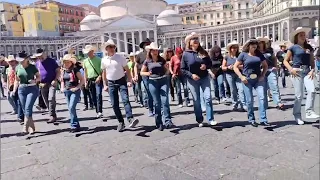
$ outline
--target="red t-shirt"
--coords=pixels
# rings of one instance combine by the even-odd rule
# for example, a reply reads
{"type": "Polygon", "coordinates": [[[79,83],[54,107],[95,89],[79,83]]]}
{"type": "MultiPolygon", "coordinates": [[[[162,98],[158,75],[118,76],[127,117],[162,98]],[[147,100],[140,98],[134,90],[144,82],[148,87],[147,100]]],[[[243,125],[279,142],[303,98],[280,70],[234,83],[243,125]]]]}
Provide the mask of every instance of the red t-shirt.
{"type": "Polygon", "coordinates": [[[174,74],[179,75],[181,74],[181,59],[179,59],[176,55],[171,58],[171,63],[172,69],[174,74]]]}

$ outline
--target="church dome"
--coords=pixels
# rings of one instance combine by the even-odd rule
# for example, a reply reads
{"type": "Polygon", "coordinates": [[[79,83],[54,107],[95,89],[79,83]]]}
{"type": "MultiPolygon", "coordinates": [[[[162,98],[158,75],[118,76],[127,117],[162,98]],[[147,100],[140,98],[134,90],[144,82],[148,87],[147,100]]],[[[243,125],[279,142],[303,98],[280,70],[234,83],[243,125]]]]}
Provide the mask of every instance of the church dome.
{"type": "Polygon", "coordinates": [[[100,9],[100,13],[102,20],[111,19],[123,16],[127,14],[128,14],[136,16],[141,15],[148,15],[153,16],[157,15],[166,9],[167,3],[165,0],[104,0],[99,7],[100,9]]]}
{"type": "Polygon", "coordinates": [[[97,15],[93,12],[89,13],[80,23],[80,29],[81,31],[94,30],[99,29],[101,25],[101,21],[102,21],[101,17],[97,15]]]}
{"type": "Polygon", "coordinates": [[[157,24],[160,26],[171,25],[182,24],[182,16],[180,15],[175,11],[171,9],[167,9],[167,10],[162,11],[157,18],[157,24]]]}

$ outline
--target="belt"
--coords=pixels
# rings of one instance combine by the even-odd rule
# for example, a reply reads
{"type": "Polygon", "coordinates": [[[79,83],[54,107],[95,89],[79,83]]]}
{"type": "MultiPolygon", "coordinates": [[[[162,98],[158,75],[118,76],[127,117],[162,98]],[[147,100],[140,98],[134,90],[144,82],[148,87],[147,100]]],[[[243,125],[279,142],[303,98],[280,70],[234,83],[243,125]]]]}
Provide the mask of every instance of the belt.
{"type": "Polygon", "coordinates": [[[168,76],[166,75],[162,75],[164,76],[156,77],[149,77],[150,80],[156,80],[160,79],[165,78],[168,76]]]}
{"type": "Polygon", "coordinates": [[[33,84],[20,84],[19,87],[27,87],[36,86],[36,83],[31,83],[33,84]]]}
{"type": "Polygon", "coordinates": [[[125,76],[117,80],[108,80],[108,82],[115,83],[120,82],[124,79],[125,81],[125,76]]]}
{"type": "Polygon", "coordinates": [[[293,65],[293,68],[298,68],[305,69],[310,68],[310,65],[293,65]]]}

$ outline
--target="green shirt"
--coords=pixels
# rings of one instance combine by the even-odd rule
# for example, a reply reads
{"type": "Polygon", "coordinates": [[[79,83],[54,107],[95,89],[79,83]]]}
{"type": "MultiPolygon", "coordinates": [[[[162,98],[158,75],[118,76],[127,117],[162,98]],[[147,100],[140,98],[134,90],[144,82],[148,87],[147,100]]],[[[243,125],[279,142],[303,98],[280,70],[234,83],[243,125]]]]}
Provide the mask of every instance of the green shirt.
{"type": "Polygon", "coordinates": [[[131,61],[130,60],[127,64],[129,69],[132,70],[134,66],[134,63],[131,61]]]}
{"type": "Polygon", "coordinates": [[[17,78],[18,76],[20,80],[20,84],[29,84],[29,80],[34,80],[35,78],[35,74],[38,73],[38,70],[35,65],[29,64],[28,67],[24,68],[23,69],[22,65],[18,65],[16,70],[17,78]]]}
{"type": "Polygon", "coordinates": [[[83,66],[86,70],[87,75],[87,79],[88,77],[89,79],[98,77],[101,73],[101,58],[95,56],[93,59],[88,58],[84,60],[83,65],[83,66]],[[98,73],[100,74],[97,74],[98,73]]]}

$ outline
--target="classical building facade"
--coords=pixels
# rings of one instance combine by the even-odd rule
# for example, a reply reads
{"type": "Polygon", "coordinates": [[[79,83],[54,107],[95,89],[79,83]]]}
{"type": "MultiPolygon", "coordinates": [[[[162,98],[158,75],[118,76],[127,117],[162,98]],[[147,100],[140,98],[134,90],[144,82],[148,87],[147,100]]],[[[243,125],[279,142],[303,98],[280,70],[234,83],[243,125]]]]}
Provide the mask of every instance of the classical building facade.
{"type": "Polygon", "coordinates": [[[9,36],[22,37],[24,36],[22,18],[20,12],[20,5],[18,4],[6,2],[0,2],[0,22],[1,28],[0,30],[1,36],[9,36]]]}
{"type": "MultiPolygon", "coordinates": [[[[126,54],[140,50],[138,45],[146,38],[156,42],[163,48],[168,47],[174,48],[180,46],[185,46],[184,41],[185,37],[192,32],[198,33],[201,37],[201,41],[204,47],[208,49],[217,44],[223,47],[233,40],[237,40],[242,44],[251,37],[268,36],[273,40],[275,44],[285,41],[288,41],[290,32],[301,26],[315,28],[319,15],[318,5],[308,4],[301,6],[297,6],[291,5],[278,12],[263,16],[256,16],[253,18],[245,19],[214,26],[201,26],[198,24],[183,24],[181,20],[182,16],[171,8],[167,9],[167,3],[162,0],[137,0],[134,4],[126,0],[106,0],[99,6],[101,16],[91,12],[80,24],[81,31],[74,33],[69,33],[65,35],[68,37],[60,37],[48,39],[12,39],[8,38],[0,41],[4,46],[0,47],[0,52],[6,54],[15,53],[21,49],[25,50],[29,53],[33,53],[36,47],[44,47],[51,55],[62,56],[63,53],[72,47],[79,53],[86,44],[92,44],[100,48],[102,43],[111,37],[116,42],[118,51],[126,54]],[[111,9],[117,9],[116,13],[110,14],[111,9]]],[[[308,36],[311,40],[315,35],[311,31],[308,36]]]]}

